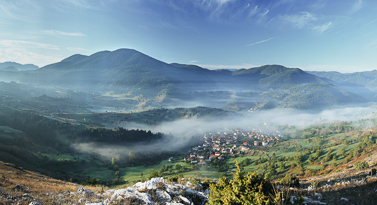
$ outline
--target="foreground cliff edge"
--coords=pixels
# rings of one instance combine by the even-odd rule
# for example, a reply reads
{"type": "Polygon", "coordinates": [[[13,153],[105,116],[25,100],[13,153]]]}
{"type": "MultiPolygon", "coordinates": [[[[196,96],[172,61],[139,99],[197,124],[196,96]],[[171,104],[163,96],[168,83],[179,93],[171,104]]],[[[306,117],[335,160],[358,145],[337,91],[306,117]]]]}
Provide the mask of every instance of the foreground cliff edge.
{"type": "MultiPolygon", "coordinates": [[[[0,204],[31,204],[35,205],[42,204],[97,204],[99,205],[106,204],[205,204],[211,203],[210,193],[208,185],[208,182],[196,183],[201,180],[190,179],[178,179],[180,183],[170,182],[163,178],[153,178],[147,181],[134,184],[124,188],[118,188],[112,189],[102,186],[84,186],[74,183],[57,180],[35,172],[28,171],[9,163],[0,162],[0,204]]],[[[369,169],[355,172],[345,178],[340,178],[340,175],[336,175],[332,174],[328,176],[314,177],[311,179],[301,179],[299,187],[284,187],[277,185],[275,187],[275,198],[277,192],[281,193],[279,204],[372,204],[376,199],[377,183],[377,177],[371,174],[369,169]],[[320,183],[314,183],[316,179],[320,183]]],[[[211,180],[210,185],[216,182],[211,180]]],[[[234,179],[239,178],[234,174],[234,179]]],[[[233,183],[231,180],[226,183],[233,183]]],[[[247,178],[245,173],[244,179],[247,178]]],[[[273,200],[270,204],[274,204],[273,200]]]]}
{"type": "Polygon", "coordinates": [[[94,187],[84,186],[77,184],[58,180],[33,172],[19,168],[12,164],[0,162],[0,172],[1,176],[0,183],[0,204],[93,204],[169,204],[207,204],[209,191],[204,189],[198,184],[192,184],[188,180],[184,185],[176,183],[168,183],[162,178],[154,178],[145,182],[139,182],[132,186],[121,189],[110,189],[107,187],[98,186],[94,187]]]}

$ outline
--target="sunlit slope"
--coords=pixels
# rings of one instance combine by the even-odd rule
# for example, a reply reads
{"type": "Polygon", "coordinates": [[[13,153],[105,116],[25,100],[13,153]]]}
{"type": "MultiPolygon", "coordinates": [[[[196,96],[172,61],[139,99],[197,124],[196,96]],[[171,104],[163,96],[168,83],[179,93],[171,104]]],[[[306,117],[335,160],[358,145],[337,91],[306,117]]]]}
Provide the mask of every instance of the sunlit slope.
{"type": "MultiPolygon", "coordinates": [[[[25,83],[30,83],[43,86],[57,87],[88,92],[97,92],[119,94],[126,94],[129,99],[137,100],[140,107],[178,106],[184,104],[188,106],[207,106],[211,104],[223,108],[231,104],[239,108],[241,104],[249,103],[252,105],[269,102],[282,107],[287,103],[282,103],[280,97],[276,97],[275,92],[281,92],[287,95],[301,95],[305,92],[295,92],[295,86],[302,85],[303,90],[312,89],[317,89],[318,85],[331,85],[335,89],[327,89],[325,96],[320,96],[322,92],[311,92],[315,99],[322,99],[326,102],[318,104],[329,106],[347,103],[359,103],[355,98],[349,98],[347,93],[333,84],[331,80],[315,76],[297,68],[289,68],[279,65],[270,65],[233,71],[225,70],[210,70],[193,65],[175,64],[168,64],[158,60],[132,49],[121,49],[114,51],[102,51],[89,56],[80,55],[76,54],[57,63],[49,65],[35,71],[22,72],[20,82],[25,83]],[[240,100],[240,92],[253,92],[252,97],[240,100]],[[212,92],[224,92],[210,98],[212,92]],[[272,93],[271,95],[261,97],[262,93],[272,93]],[[337,100],[328,100],[328,98],[337,100]]],[[[303,97],[299,96],[296,103],[300,104],[303,97]]],[[[296,107],[309,107],[305,105],[296,107]]]]}

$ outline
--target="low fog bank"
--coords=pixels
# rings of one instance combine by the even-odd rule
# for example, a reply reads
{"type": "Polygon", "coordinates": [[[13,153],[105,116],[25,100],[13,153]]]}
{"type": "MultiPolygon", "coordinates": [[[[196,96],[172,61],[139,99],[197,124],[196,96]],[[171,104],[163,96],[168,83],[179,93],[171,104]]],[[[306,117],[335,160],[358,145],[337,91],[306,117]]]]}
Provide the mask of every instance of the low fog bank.
{"type": "Polygon", "coordinates": [[[186,151],[191,147],[197,145],[202,139],[198,137],[181,137],[169,136],[165,135],[163,139],[156,141],[152,143],[135,143],[131,144],[123,143],[125,144],[112,145],[100,143],[91,142],[87,143],[76,143],[71,146],[78,151],[83,153],[87,153],[92,155],[96,155],[107,160],[112,158],[119,154],[123,160],[128,159],[129,152],[133,152],[137,157],[141,157],[179,152],[186,151]]]}
{"type": "Polygon", "coordinates": [[[265,111],[252,112],[240,117],[231,117],[219,120],[204,118],[193,117],[188,119],[182,119],[170,122],[165,122],[154,126],[143,124],[129,123],[119,125],[127,129],[135,129],[150,130],[155,133],[159,132],[165,134],[163,139],[152,143],[142,143],[130,145],[125,144],[113,146],[93,143],[82,143],[74,144],[73,147],[82,152],[93,154],[97,154],[108,159],[119,154],[126,157],[130,151],[140,155],[154,154],[173,152],[180,152],[188,150],[187,148],[203,141],[203,134],[211,132],[222,132],[234,129],[241,129],[247,131],[255,130],[265,133],[276,132],[278,129],[282,135],[291,134],[293,125],[296,129],[300,129],[315,125],[321,125],[339,122],[354,122],[358,129],[366,129],[377,125],[369,119],[376,119],[377,107],[347,107],[343,108],[331,109],[318,112],[307,112],[290,109],[277,109],[265,111]]]}
{"type": "MultiPolygon", "coordinates": [[[[224,131],[232,129],[242,129],[246,130],[255,129],[262,129],[275,130],[283,126],[294,126],[300,129],[310,126],[329,123],[340,122],[355,122],[364,119],[375,119],[377,112],[377,107],[345,107],[320,111],[316,112],[312,111],[302,111],[291,109],[277,109],[261,111],[251,112],[243,116],[235,117],[234,116],[217,120],[212,119],[195,117],[187,119],[182,119],[171,122],[165,122],[155,126],[134,123],[120,124],[120,126],[129,129],[137,129],[150,130],[153,132],[159,132],[172,135],[178,138],[197,135],[202,135],[207,132],[224,131]]],[[[372,126],[367,124],[365,128],[372,126]]]]}

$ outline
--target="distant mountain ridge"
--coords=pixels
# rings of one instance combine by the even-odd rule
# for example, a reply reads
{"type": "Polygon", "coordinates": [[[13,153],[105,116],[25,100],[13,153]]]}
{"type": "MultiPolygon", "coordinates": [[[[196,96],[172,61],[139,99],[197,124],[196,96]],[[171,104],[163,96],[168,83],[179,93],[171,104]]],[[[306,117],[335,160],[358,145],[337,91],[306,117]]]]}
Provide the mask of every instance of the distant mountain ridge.
{"type": "Polygon", "coordinates": [[[289,85],[293,85],[311,83],[330,83],[322,79],[313,75],[307,73],[300,69],[296,68],[287,68],[283,66],[279,65],[266,65],[262,66],[248,69],[241,69],[233,72],[232,75],[250,75],[254,76],[258,80],[261,87],[266,89],[271,88],[275,89],[284,86],[289,85]]]}
{"type": "Polygon", "coordinates": [[[333,71],[327,72],[322,71],[322,72],[315,71],[307,72],[313,75],[331,80],[332,82],[343,89],[359,94],[369,99],[376,100],[377,86],[377,69],[372,71],[359,72],[351,73],[345,73],[345,74],[338,72],[333,71]]]}
{"type": "Polygon", "coordinates": [[[3,62],[5,63],[0,63],[0,70],[7,71],[22,71],[31,70],[35,70],[39,69],[39,67],[35,65],[31,64],[21,64],[13,62],[3,62]]]}
{"type": "MultiPolygon", "coordinates": [[[[237,106],[241,104],[245,107],[252,107],[261,103],[271,102],[274,106],[283,107],[287,105],[300,104],[300,102],[290,103],[286,101],[293,98],[286,98],[284,103],[279,96],[272,93],[296,92],[295,87],[301,85],[300,89],[309,90],[300,94],[308,93],[311,88],[316,85],[331,85],[335,83],[330,79],[308,73],[298,68],[289,68],[279,65],[268,65],[252,68],[232,71],[228,70],[209,70],[199,66],[174,63],[170,64],[160,61],[133,49],[119,49],[114,51],[101,51],[88,56],[77,54],[71,56],[59,62],[45,66],[37,70],[22,73],[19,78],[19,82],[45,86],[51,86],[91,92],[110,92],[129,96],[129,100],[138,101],[139,105],[146,106],[156,107],[181,103],[198,106],[206,106],[210,105],[217,106],[237,106]],[[259,95],[265,92],[271,95],[259,95]],[[253,96],[246,99],[245,96],[253,96]]],[[[332,99],[333,105],[337,105],[346,102],[355,103],[360,101],[351,98],[349,92],[338,88],[340,92],[335,89],[327,89],[331,93],[327,96],[332,99]]],[[[311,95],[321,95],[319,91],[311,95]]],[[[296,107],[311,107],[308,105],[296,107]]],[[[330,106],[331,103],[324,103],[330,106]]]]}

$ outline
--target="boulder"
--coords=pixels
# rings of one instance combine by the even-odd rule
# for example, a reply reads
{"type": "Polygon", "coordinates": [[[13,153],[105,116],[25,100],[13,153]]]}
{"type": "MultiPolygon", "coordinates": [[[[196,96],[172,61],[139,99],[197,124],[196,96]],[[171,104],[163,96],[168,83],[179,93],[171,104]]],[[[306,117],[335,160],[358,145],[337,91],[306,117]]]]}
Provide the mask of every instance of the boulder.
{"type": "Polygon", "coordinates": [[[110,189],[106,191],[102,194],[103,196],[104,197],[110,197],[114,194],[115,190],[114,189],[110,189]]]}
{"type": "Polygon", "coordinates": [[[291,204],[294,204],[297,199],[297,197],[295,196],[290,196],[290,200],[289,200],[291,204]]]}
{"type": "Polygon", "coordinates": [[[348,203],[349,201],[349,199],[342,197],[340,200],[340,202],[344,203],[348,203]]]}
{"type": "Polygon", "coordinates": [[[91,196],[95,195],[94,192],[91,191],[83,188],[84,187],[79,187],[77,193],[79,195],[88,197],[91,196]]]}
{"type": "MultiPolygon", "coordinates": [[[[124,199],[134,200],[137,201],[141,201],[148,204],[149,203],[154,203],[151,198],[151,195],[147,193],[139,192],[137,189],[130,187],[126,189],[113,190],[113,194],[111,197],[111,201],[118,201],[124,199]]],[[[104,195],[106,193],[105,191],[104,195]]],[[[110,191],[109,193],[111,193],[110,191]]]]}
{"type": "Polygon", "coordinates": [[[166,191],[172,193],[172,194],[177,195],[184,194],[185,190],[188,189],[188,188],[183,185],[179,184],[166,184],[166,191]]]}
{"type": "Polygon", "coordinates": [[[185,197],[180,195],[179,198],[183,203],[184,201],[184,204],[191,204],[190,200],[189,200],[185,197]]]}
{"type": "Polygon", "coordinates": [[[157,198],[158,196],[159,202],[168,202],[172,200],[171,196],[165,191],[161,190],[157,190],[156,193],[157,198]]]}
{"type": "Polygon", "coordinates": [[[29,193],[25,193],[21,196],[24,198],[34,198],[28,194],[29,193]]]}
{"type": "Polygon", "coordinates": [[[152,178],[151,180],[144,182],[139,182],[134,185],[133,188],[137,189],[139,191],[143,191],[153,189],[157,189],[157,184],[161,182],[161,183],[165,183],[165,180],[161,177],[159,178],[152,178]]]}
{"type": "Polygon", "coordinates": [[[29,205],[43,205],[40,203],[36,202],[32,201],[34,202],[30,202],[29,205]]]}
{"type": "Polygon", "coordinates": [[[191,196],[195,195],[198,196],[203,199],[208,199],[208,197],[204,192],[200,192],[195,190],[187,189],[185,192],[185,196],[191,196]]]}
{"type": "Polygon", "coordinates": [[[321,193],[315,193],[315,197],[319,200],[321,200],[323,197],[321,193]]]}
{"type": "Polygon", "coordinates": [[[18,183],[15,187],[15,191],[23,191],[23,187],[19,184],[18,183]]]}

